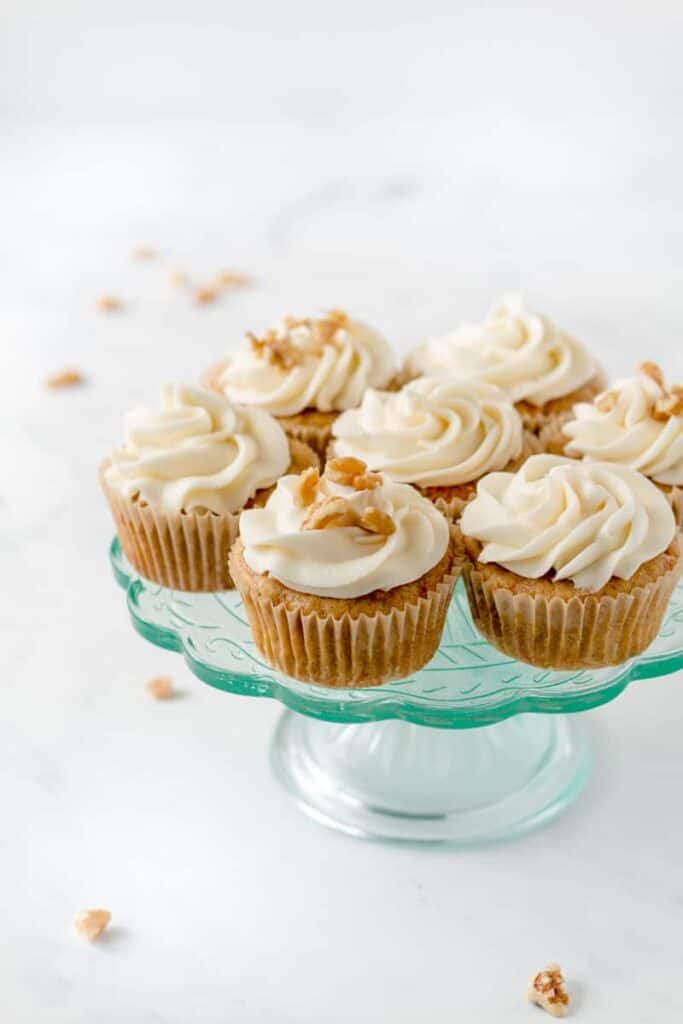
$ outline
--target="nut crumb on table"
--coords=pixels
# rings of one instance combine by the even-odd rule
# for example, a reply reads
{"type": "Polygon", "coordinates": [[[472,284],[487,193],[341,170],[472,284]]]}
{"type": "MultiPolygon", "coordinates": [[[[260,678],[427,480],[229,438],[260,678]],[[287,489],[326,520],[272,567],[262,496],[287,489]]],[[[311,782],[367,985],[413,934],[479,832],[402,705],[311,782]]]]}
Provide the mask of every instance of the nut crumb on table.
{"type": "Polygon", "coordinates": [[[138,261],[150,261],[156,259],[158,255],[157,250],[152,247],[145,245],[140,245],[135,247],[134,247],[131,253],[132,258],[138,261]]]}
{"type": "Polygon", "coordinates": [[[553,1016],[558,1017],[566,1016],[569,1004],[569,997],[566,991],[560,965],[556,963],[549,963],[544,969],[533,976],[529,982],[528,995],[529,1001],[540,1007],[553,1016]]]}
{"type": "Polygon", "coordinates": [[[170,699],[174,694],[172,682],[169,676],[160,676],[150,679],[145,686],[149,694],[154,698],[158,700],[170,699]]]}
{"type": "Polygon", "coordinates": [[[93,941],[97,939],[108,925],[111,919],[111,914],[108,910],[102,909],[89,909],[81,912],[77,915],[74,921],[74,926],[77,933],[82,937],[89,941],[93,941]]]}
{"type": "Polygon", "coordinates": [[[105,294],[97,298],[96,306],[97,310],[103,312],[110,312],[118,310],[122,308],[122,302],[118,297],[105,294]]]}
{"type": "Polygon", "coordinates": [[[199,304],[207,304],[213,302],[217,299],[218,295],[214,288],[204,286],[196,289],[194,295],[195,302],[199,304]]]}
{"type": "Polygon", "coordinates": [[[71,367],[67,367],[48,376],[46,380],[46,384],[48,388],[54,389],[77,386],[84,382],[84,376],[78,369],[71,367]]]}

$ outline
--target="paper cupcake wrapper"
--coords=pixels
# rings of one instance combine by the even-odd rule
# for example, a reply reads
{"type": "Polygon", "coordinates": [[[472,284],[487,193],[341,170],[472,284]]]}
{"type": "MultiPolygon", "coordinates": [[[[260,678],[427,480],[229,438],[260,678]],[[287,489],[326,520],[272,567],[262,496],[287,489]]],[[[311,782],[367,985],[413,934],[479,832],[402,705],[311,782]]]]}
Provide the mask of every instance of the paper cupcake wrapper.
{"type": "Polygon", "coordinates": [[[332,436],[332,424],[320,425],[307,422],[305,412],[298,417],[286,417],[278,418],[281,425],[289,437],[307,444],[319,457],[323,466],[327,448],[332,436]]]}
{"type": "Polygon", "coordinates": [[[131,566],[143,577],[170,589],[195,592],[209,592],[230,589],[234,586],[228,568],[228,553],[238,534],[239,514],[223,515],[161,512],[122,496],[104,485],[123,552],[131,566]]]}
{"type": "Polygon", "coordinates": [[[668,499],[670,500],[679,531],[683,531],[683,488],[673,485],[667,495],[668,499]]]}
{"type": "Polygon", "coordinates": [[[239,565],[233,563],[232,570],[247,613],[256,647],[275,669],[293,678],[323,686],[337,688],[377,686],[395,679],[404,678],[419,670],[434,656],[439,644],[448,607],[457,578],[459,566],[444,576],[431,592],[405,607],[354,616],[346,611],[338,617],[290,608],[266,598],[250,589],[248,577],[240,581],[239,565]]]}
{"type": "Polygon", "coordinates": [[[541,594],[518,593],[502,587],[475,566],[466,564],[463,570],[472,617],[477,628],[494,647],[513,658],[542,668],[557,669],[597,668],[622,663],[644,651],[657,636],[671,595],[680,574],[680,558],[676,567],[652,582],[616,596],[585,594],[567,599],[557,596],[549,598],[541,594]]]}

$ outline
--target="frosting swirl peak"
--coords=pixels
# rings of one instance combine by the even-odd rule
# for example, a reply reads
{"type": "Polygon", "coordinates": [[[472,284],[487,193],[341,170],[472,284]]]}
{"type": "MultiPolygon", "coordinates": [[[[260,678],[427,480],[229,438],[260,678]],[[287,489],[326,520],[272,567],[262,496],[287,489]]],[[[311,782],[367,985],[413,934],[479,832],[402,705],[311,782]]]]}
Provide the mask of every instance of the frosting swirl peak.
{"type": "Polygon", "coordinates": [[[339,463],[357,463],[358,472],[347,476],[351,483],[342,483],[345,474],[329,472],[330,463],[321,479],[313,469],[300,476],[289,475],[281,478],[264,508],[247,510],[240,516],[240,532],[244,546],[244,559],[251,569],[260,574],[267,572],[292,590],[324,597],[355,598],[380,590],[389,590],[418,579],[441,560],[449,545],[449,527],[443,515],[411,486],[392,482],[364,472],[363,464],[350,460],[332,460],[332,470],[339,463]]]}
{"type": "Polygon", "coordinates": [[[577,339],[556,327],[549,319],[526,309],[520,295],[508,295],[495,305],[481,323],[465,324],[446,336],[430,339],[416,349],[407,361],[407,370],[416,375],[436,375],[447,373],[479,378],[504,390],[513,403],[524,400],[538,406],[567,395],[584,385],[596,374],[597,368],[589,353],[577,339]]]}
{"type": "Polygon", "coordinates": [[[277,416],[290,416],[311,408],[325,413],[357,407],[367,387],[386,387],[395,373],[394,360],[388,344],[376,330],[340,311],[333,310],[318,319],[287,317],[277,323],[261,337],[249,335],[249,343],[224,361],[219,372],[218,383],[220,389],[233,400],[265,409],[277,416]]]}
{"type": "Polygon", "coordinates": [[[553,570],[555,580],[570,580],[580,589],[595,593],[613,577],[629,579],[641,565],[665,551],[676,534],[673,512],[664,495],[640,473],[627,467],[598,462],[590,463],[544,454],[530,457],[516,473],[492,473],[479,482],[476,498],[466,506],[461,519],[462,533],[478,540],[484,545],[478,559],[484,563],[494,562],[525,578],[538,579],[553,570]]]}
{"type": "Polygon", "coordinates": [[[635,376],[617,380],[611,388],[598,396],[593,403],[577,403],[574,407],[574,419],[564,424],[563,431],[570,440],[566,448],[567,454],[588,459],[620,464],[636,469],[660,484],[683,486],[683,389],[672,389],[672,394],[667,394],[662,376],[657,367],[644,364],[635,376]]]}
{"type": "Polygon", "coordinates": [[[504,468],[522,453],[522,421],[517,411],[502,391],[482,381],[453,378],[442,380],[424,377],[412,382],[398,392],[367,391],[359,408],[342,413],[334,423],[332,449],[335,455],[360,457],[374,470],[379,470],[396,481],[427,486],[453,486],[477,480],[487,472],[504,468]]]}
{"type": "Polygon", "coordinates": [[[113,452],[106,474],[107,483],[129,497],[138,495],[141,500],[166,511],[208,510],[218,514],[230,514],[239,511],[258,489],[271,486],[287,469],[290,459],[286,435],[275,419],[263,410],[242,408],[216,393],[180,384],[163,387],[160,410],[137,407],[126,416],[124,445],[113,452]]]}

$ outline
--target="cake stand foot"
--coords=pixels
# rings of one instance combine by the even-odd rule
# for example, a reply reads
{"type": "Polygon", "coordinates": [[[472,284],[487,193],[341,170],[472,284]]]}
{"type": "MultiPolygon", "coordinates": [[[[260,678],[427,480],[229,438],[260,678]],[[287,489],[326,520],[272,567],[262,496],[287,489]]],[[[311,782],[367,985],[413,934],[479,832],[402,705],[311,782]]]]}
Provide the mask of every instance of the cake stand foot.
{"type": "Polygon", "coordinates": [[[280,719],[270,748],[273,771],[302,810],[318,822],[357,837],[416,842],[447,842],[461,846],[513,838],[549,821],[571,803],[580,792],[589,774],[589,753],[583,729],[576,719],[557,715],[523,714],[487,727],[465,730],[429,728],[394,720],[352,725],[325,722],[286,711],[280,719]]]}

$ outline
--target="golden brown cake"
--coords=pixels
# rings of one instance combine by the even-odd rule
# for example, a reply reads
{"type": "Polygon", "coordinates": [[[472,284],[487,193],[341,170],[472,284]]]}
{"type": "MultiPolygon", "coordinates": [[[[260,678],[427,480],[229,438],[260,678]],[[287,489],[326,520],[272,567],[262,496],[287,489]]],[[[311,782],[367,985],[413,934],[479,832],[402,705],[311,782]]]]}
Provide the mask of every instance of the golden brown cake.
{"type": "Polygon", "coordinates": [[[546,454],[532,456],[516,474],[494,473],[480,481],[477,497],[467,505],[460,522],[467,554],[463,569],[473,621],[488,641],[509,656],[543,668],[562,669],[593,668],[622,663],[646,649],[658,633],[669,600],[681,572],[682,564],[672,510],[660,491],[635,470],[603,463],[586,463],[546,454]]]}

